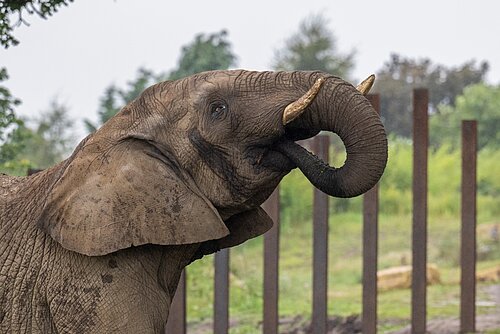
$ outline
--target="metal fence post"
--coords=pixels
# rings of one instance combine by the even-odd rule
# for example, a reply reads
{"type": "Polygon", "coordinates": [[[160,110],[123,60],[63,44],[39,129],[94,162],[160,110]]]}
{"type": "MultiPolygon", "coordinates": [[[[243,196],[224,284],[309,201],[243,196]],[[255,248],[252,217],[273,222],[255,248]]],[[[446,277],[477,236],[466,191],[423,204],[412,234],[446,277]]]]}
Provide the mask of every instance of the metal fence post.
{"type": "Polygon", "coordinates": [[[427,280],[426,276],[427,258],[427,179],[428,157],[428,93],[427,89],[414,89],[413,94],[413,206],[412,252],[412,320],[411,322],[412,334],[424,334],[426,331],[426,288],[427,280]]]}
{"type": "Polygon", "coordinates": [[[463,333],[475,332],[475,311],[476,279],[475,275],[476,269],[476,192],[477,188],[476,179],[477,153],[477,121],[462,121],[462,162],[461,217],[462,224],[461,235],[461,288],[460,311],[460,332],[463,333]]]}
{"type": "Polygon", "coordinates": [[[216,253],[214,257],[214,265],[215,269],[214,280],[214,333],[221,334],[227,334],[229,329],[229,261],[230,253],[228,247],[216,253]]]}
{"type": "Polygon", "coordinates": [[[263,323],[263,334],[277,334],[279,322],[278,302],[279,286],[278,280],[279,274],[279,243],[280,219],[279,188],[278,186],[268,199],[263,205],[263,207],[267,213],[272,219],[274,223],[273,227],[264,235],[264,288],[263,323]]]}
{"type": "MultiPolygon", "coordinates": [[[[363,200],[363,287],[362,326],[362,333],[367,334],[375,334],[377,331],[377,271],[378,249],[378,183],[364,195],[363,200]]],[[[377,94],[369,94],[367,98],[380,116],[380,96],[377,94]]]]}
{"type": "MultiPolygon", "coordinates": [[[[328,293],[328,196],[314,187],[313,208],[313,297],[312,333],[322,334],[327,333],[327,322],[328,316],[327,311],[328,293]]],[[[330,137],[325,135],[315,136],[313,143],[313,149],[316,155],[325,162],[328,162],[330,137]]]]}

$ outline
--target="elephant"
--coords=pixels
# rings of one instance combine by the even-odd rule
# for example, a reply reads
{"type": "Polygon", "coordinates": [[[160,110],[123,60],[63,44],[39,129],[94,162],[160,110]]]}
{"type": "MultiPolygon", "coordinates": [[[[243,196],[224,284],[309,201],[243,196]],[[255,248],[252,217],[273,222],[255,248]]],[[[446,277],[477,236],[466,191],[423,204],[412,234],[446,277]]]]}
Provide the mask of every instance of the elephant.
{"type": "Polygon", "coordinates": [[[364,95],[373,82],[372,76],[357,88],[343,80],[327,73],[314,71],[276,72],[268,71],[225,70],[204,72],[174,81],[164,81],[150,87],[97,130],[81,141],[69,158],[48,169],[26,177],[0,176],[0,333],[162,333],[182,269],[193,261],[224,248],[234,246],[266,232],[274,223],[260,206],[270,195],[285,175],[298,167],[315,187],[332,196],[343,197],[358,196],[373,187],[381,177],[387,161],[387,138],[380,118],[364,95]],[[344,142],[348,158],[339,169],[328,165],[295,142],[315,136],[321,131],[335,132],[344,142]]]}

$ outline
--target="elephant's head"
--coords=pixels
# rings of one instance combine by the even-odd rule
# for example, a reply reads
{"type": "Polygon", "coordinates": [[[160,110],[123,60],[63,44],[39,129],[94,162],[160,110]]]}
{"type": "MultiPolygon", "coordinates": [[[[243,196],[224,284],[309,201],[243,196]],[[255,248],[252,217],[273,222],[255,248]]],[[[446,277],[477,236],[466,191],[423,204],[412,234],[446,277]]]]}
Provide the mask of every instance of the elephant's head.
{"type": "Polygon", "coordinates": [[[336,77],[320,72],[273,72],[215,71],[194,75],[181,80],[163,82],[149,88],[138,98],[123,109],[94,134],[83,141],[61,168],[59,177],[48,196],[40,223],[52,236],[66,248],[90,255],[100,255],[131,246],[149,243],[168,245],[194,243],[221,239],[220,247],[230,246],[262,233],[271,226],[269,218],[259,206],[292,168],[299,167],[315,186],[333,196],[350,197],[359,195],[371,188],[380,179],[387,160],[387,141],[380,119],[369,103],[355,87],[336,77]],[[341,168],[330,167],[294,142],[314,136],[321,130],[337,133],[344,142],[348,158],[341,168]]]}

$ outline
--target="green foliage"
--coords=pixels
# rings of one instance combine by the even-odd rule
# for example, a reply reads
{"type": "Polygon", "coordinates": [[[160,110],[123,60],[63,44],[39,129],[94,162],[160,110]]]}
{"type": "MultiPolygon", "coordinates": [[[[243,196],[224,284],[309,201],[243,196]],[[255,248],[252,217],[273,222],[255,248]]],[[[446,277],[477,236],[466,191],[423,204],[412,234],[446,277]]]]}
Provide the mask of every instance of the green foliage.
{"type": "Polygon", "coordinates": [[[389,139],[389,156],[387,165],[383,176],[380,183],[380,187],[383,193],[380,197],[380,209],[384,212],[395,214],[405,214],[411,211],[411,189],[412,157],[411,144],[404,140],[399,140],[392,136],[389,139]]]}
{"type": "Polygon", "coordinates": [[[47,168],[60,161],[67,155],[72,147],[74,140],[72,133],[73,122],[69,118],[67,114],[67,108],[54,99],[46,111],[41,113],[41,117],[33,122],[34,124],[33,128],[28,127],[24,121],[19,123],[19,125],[8,134],[4,143],[0,148],[0,171],[12,174],[21,175],[25,175],[27,168],[47,168]]]}
{"type": "Polygon", "coordinates": [[[16,175],[26,175],[27,169],[33,167],[34,167],[31,161],[25,157],[21,157],[21,153],[26,148],[27,144],[31,139],[34,134],[30,129],[26,128],[25,124],[21,121],[18,126],[13,129],[8,135],[4,143],[0,147],[0,172],[16,175]]]}
{"type": "Polygon", "coordinates": [[[429,195],[428,209],[433,215],[448,216],[458,213],[460,209],[461,179],[461,152],[457,150],[451,150],[447,145],[443,145],[436,150],[429,150],[429,156],[428,179],[428,191],[429,195]]]}
{"type": "Polygon", "coordinates": [[[438,107],[439,113],[432,116],[430,121],[431,135],[431,143],[435,146],[444,141],[456,148],[461,145],[461,120],[478,120],[478,146],[480,149],[487,146],[496,149],[500,148],[500,133],[498,130],[500,127],[500,85],[494,86],[481,83],[467,86],[461,95],[457,96],[454,106],[450,105],[442,104],[438,107]]]}
{"type": "MultiPolygon", "coordinates": [[[[16,160],[14,159],[18,151],[23,147],[20,143],[22,137],[26,136],[25,132],[20,130],[20,128],[24,128],[24,122],[15,116],[14,106],[21,104],[20,100],[14,97],[6,87],[0,85],[0,171],[10,172],[15,174],[19,174],[26,170],[29,166],[29,162],[25,159],[21,160],[16,160]]],[[[0,68],[0,82],[7,80],[8,78],[7,70],[4,68],[0,68]]]]}
{"type": "Polygon", "coordinates": [[[0,45],[6,48],[17,45],[19,42],[12,34],[13,28],[23,23],[27,25],[27,23],[22,16],[25,11],[30,15],[35,14],[44,19],[45,19],[57,12],[58,9],[63,6],[66,6],[74,0],[2,0],[0,3],[0,45]],[[17,23],[11,25],[11,17],[17,13],[18,17],[17,23]]]}
{"type": "Polygon", "coordinates": [[[296,169],[287,175],[282,182],[284,186],[280,187],[280,200],[282,208],[281,214],[281,218],[289,222],[289,226],[293,227],[294,226],[310,219],[312,207],[312,188],[308,180],[304,177],[300,171],[296,169]]]}
{"type": "Polygon", "coordinates": [[[428,58],[418,59],[406,58],[396,54],[392,54],[390,59],[377,74],[377,79],[375,83],[374,92],[379,93],[381,97],[382,118],[388,132],[410,138],[412,133],[412,92],[414,88],[429,88],[429,104],[432,112],[441,112],[437,105],[454,105],[456,97],[462,93],[465,87],[483,81],[489,67],[487,62],[483,62],[478,65],[473,61],[469,61],[458,67],[447,67],[443,65],[435,64],[428,58]]]}
{"type": "MultiPolygon", "coordinates": [[[[60,160],[67,150],[71,139],[68,134],[72,124],[66,115],[66,108],[54,102],[51,106],[52,110],[43,114],[43,118],[37,122],[36,129],[32,130],[26,126],[24,121],[17,118],[14,113],[14,106],[20,104],[20,100],[13,97],[7,88],[0,86],[0,171],[18,175],[25,175],[28,167],[47,167],[60,160]]],[[[73,2],[73,0],[5,0],[0,2],[0,44],[5,48],[16,45],[20,42],[12,34],[14,27],[26,22],[23,18],[23,13],[35,14],[44,19],[56,13],[59,8],[73,2]],[[11,24],[11,20],[17,13],[18,19],[16,24],[11,24]]],[[[0,68],[0,83],[8,78],[6,68],[0,68]]]]}
{"type": "Polygon", "coordinates": [[[71,150],[75,140],[72,133],[72,129],[74,125],[72,120],[68,117],[68,108],[56,100],[52,100],[48,109],[42,112],[40,118],[36,120],[35,135],[32,142],[28,144],[24,153],[27,157],[31,157],[32,161],[37,164],[37,168],[46,168],[62,160],[71,150]]]}
{"type": "Polygon", "coordinates": [[[337,49],[337,43],[332,31],[327,28],[328,22],[321,14],[312,16],[300,22],[299,31],[286,40],[284,48],[275,52],[275,58],[273,62],[273,68],[277,70],[318,70],[326,72],[342,77],[347,78],[354,65],[354,51],[346,55],[340,54],[337,49]]]}
{"type": "Polygon", "coordinates": [[[199,34],[195,36],[195,40],[189,44],[182,47],[180,60],[176,69],[170,72],[168,79],[175,80],[197,73],[205,71],[226,69],[235,64],[236,58],[231,49],[231,44],[227,38],[228,34],[226,30],[221,30],[220,32],[211,34],[199,34]]]}
{"type": "MultiPolygon", "coordinates": [[[[437,148],[429,149],[428,164],[428,210],[430,215],[437,216],[450,216],[459,214],[461,190],[461,151],[448,144],[444,144],[437,148]]],[[[393,136],[389,137],[389,156],[388,163],[380,183],[380,209],[384,214],[397,215],[407,215],[412,213],[412,172],[413,150],[411,141],[393,136]]],[[[297,168],[285,177],[281,184],[280,190],[282,207],[281,216],[291,227],[300,225],[311,218],[313,189],[308,181],[297,168]]],[[[500,208],[497,204],[500,193],[500,180],[497,166],[500,159],[500,150],[487,147],[478,152],[478,209],[481,216],[486,218],[500,215],[500,208]]],[[[360,212],[362,208],[362,196],[350,199],[344,199],[330,198],[330,212],[335,213],[360,212]]],[[[337,159],[333,165],[338,166],[341,159],[337,159]]],[[[331,157],[335,158],[335,154],[330,153],[331,157]]]]}
{"type": "Polygon", "coordinates": [[[5,163],[16,158],[17,154],[24,149],[26,142],[32,134],[32,131],[25,127],[24,122],[21,122],[18,126],[9,133],[4,143],[0,147],[0,163],[5,163]]]}
{"type": "Polygon", "coordinates": [[[495,197],[500,198],[500,178],[498,172],[498,166],[500,159],[500,150],[487,147],[479,151],[478,160],[478,193],[481,195],[495,197]]]}
{"type": "MultiPolygon", "coordinates": [[[[20,105],[21,101],[14,97],[6,87],[0,85],[0,145],[5,139],[5,133],[13,126],[20,123],[20,120],[16,118],[14,111],[14,106],[20,105]]],[[[0,83],[7,80],[8,76],[6,68],[0,68],[0,83]]]]}
{"type": "MultiPolygon", "coordinates": [[[[459,149],[453,148],[449,145],[443,145],[438,148],[429,150],[428,165],[428,210],[430,215],[439,216],[457,215],[460,209],[461,183],[461,154],[459,149]]],[[[381,181],[380,192],[380,203],[381,211],[388,214],[410,214],[412,209],[412,142],[391,138],[390,143],[388,164],[381,181]]],[[[491,149],[482,149],[478,155],[478,206],[479,214],[485,217],[493,217],[500,214],[500,208],[494,203],[500,194],[500,182],[496,172],[496,167],[500,158],[500,151],[491,149]]]]}

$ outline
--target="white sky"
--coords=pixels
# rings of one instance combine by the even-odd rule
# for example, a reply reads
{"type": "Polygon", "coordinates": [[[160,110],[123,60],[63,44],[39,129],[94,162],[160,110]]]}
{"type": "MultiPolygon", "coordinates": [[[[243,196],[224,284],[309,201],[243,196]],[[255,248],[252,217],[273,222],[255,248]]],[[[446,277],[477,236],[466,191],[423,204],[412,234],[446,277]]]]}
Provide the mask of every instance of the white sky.
{"type": "Polygon", "coordinates": [[[10,77],[6,84],[13,94],[24,102],[17,110],[19,115],[35,117],[48,107],[50,100],[56,97],[70,108],[70,116],[78,120],[78,138],[85,136],[81,119],[88,118],[95,121],[99,97],[112,82],[120,86],[134,77],[138,68],[142,66],[157,72],[169,71],[176,66],[181,47],[192,41],[196,34],[201,32],[212,33],[227,28],[234,52],[238,57],[238,68],[263,70],[270,69],[274,51],[282,46],[285,39],[298,30],[299,22],[310,14],[323,13],[335,35],[341,52],[356,50],[354,77],[360,79],[379,70],[392,52],[411,57],[429,57],[433,62],[453,66],[459,65],[470,59],[486,60],[490,63],[489,82],[500,84],[500,0],[424,0],[414,1],[388,0],[370,1],[366,0],[350,1],[325,0],[287,1],[258,0],[246,1],[213,0],[209,1],[111,0],[76,0],[47,20],[41,20],[34,16],[25,16],[30,25],[15,29],[14,34],[21,42],[18,46],[0,50],[0,66],[7,66],[10,77]]]}

